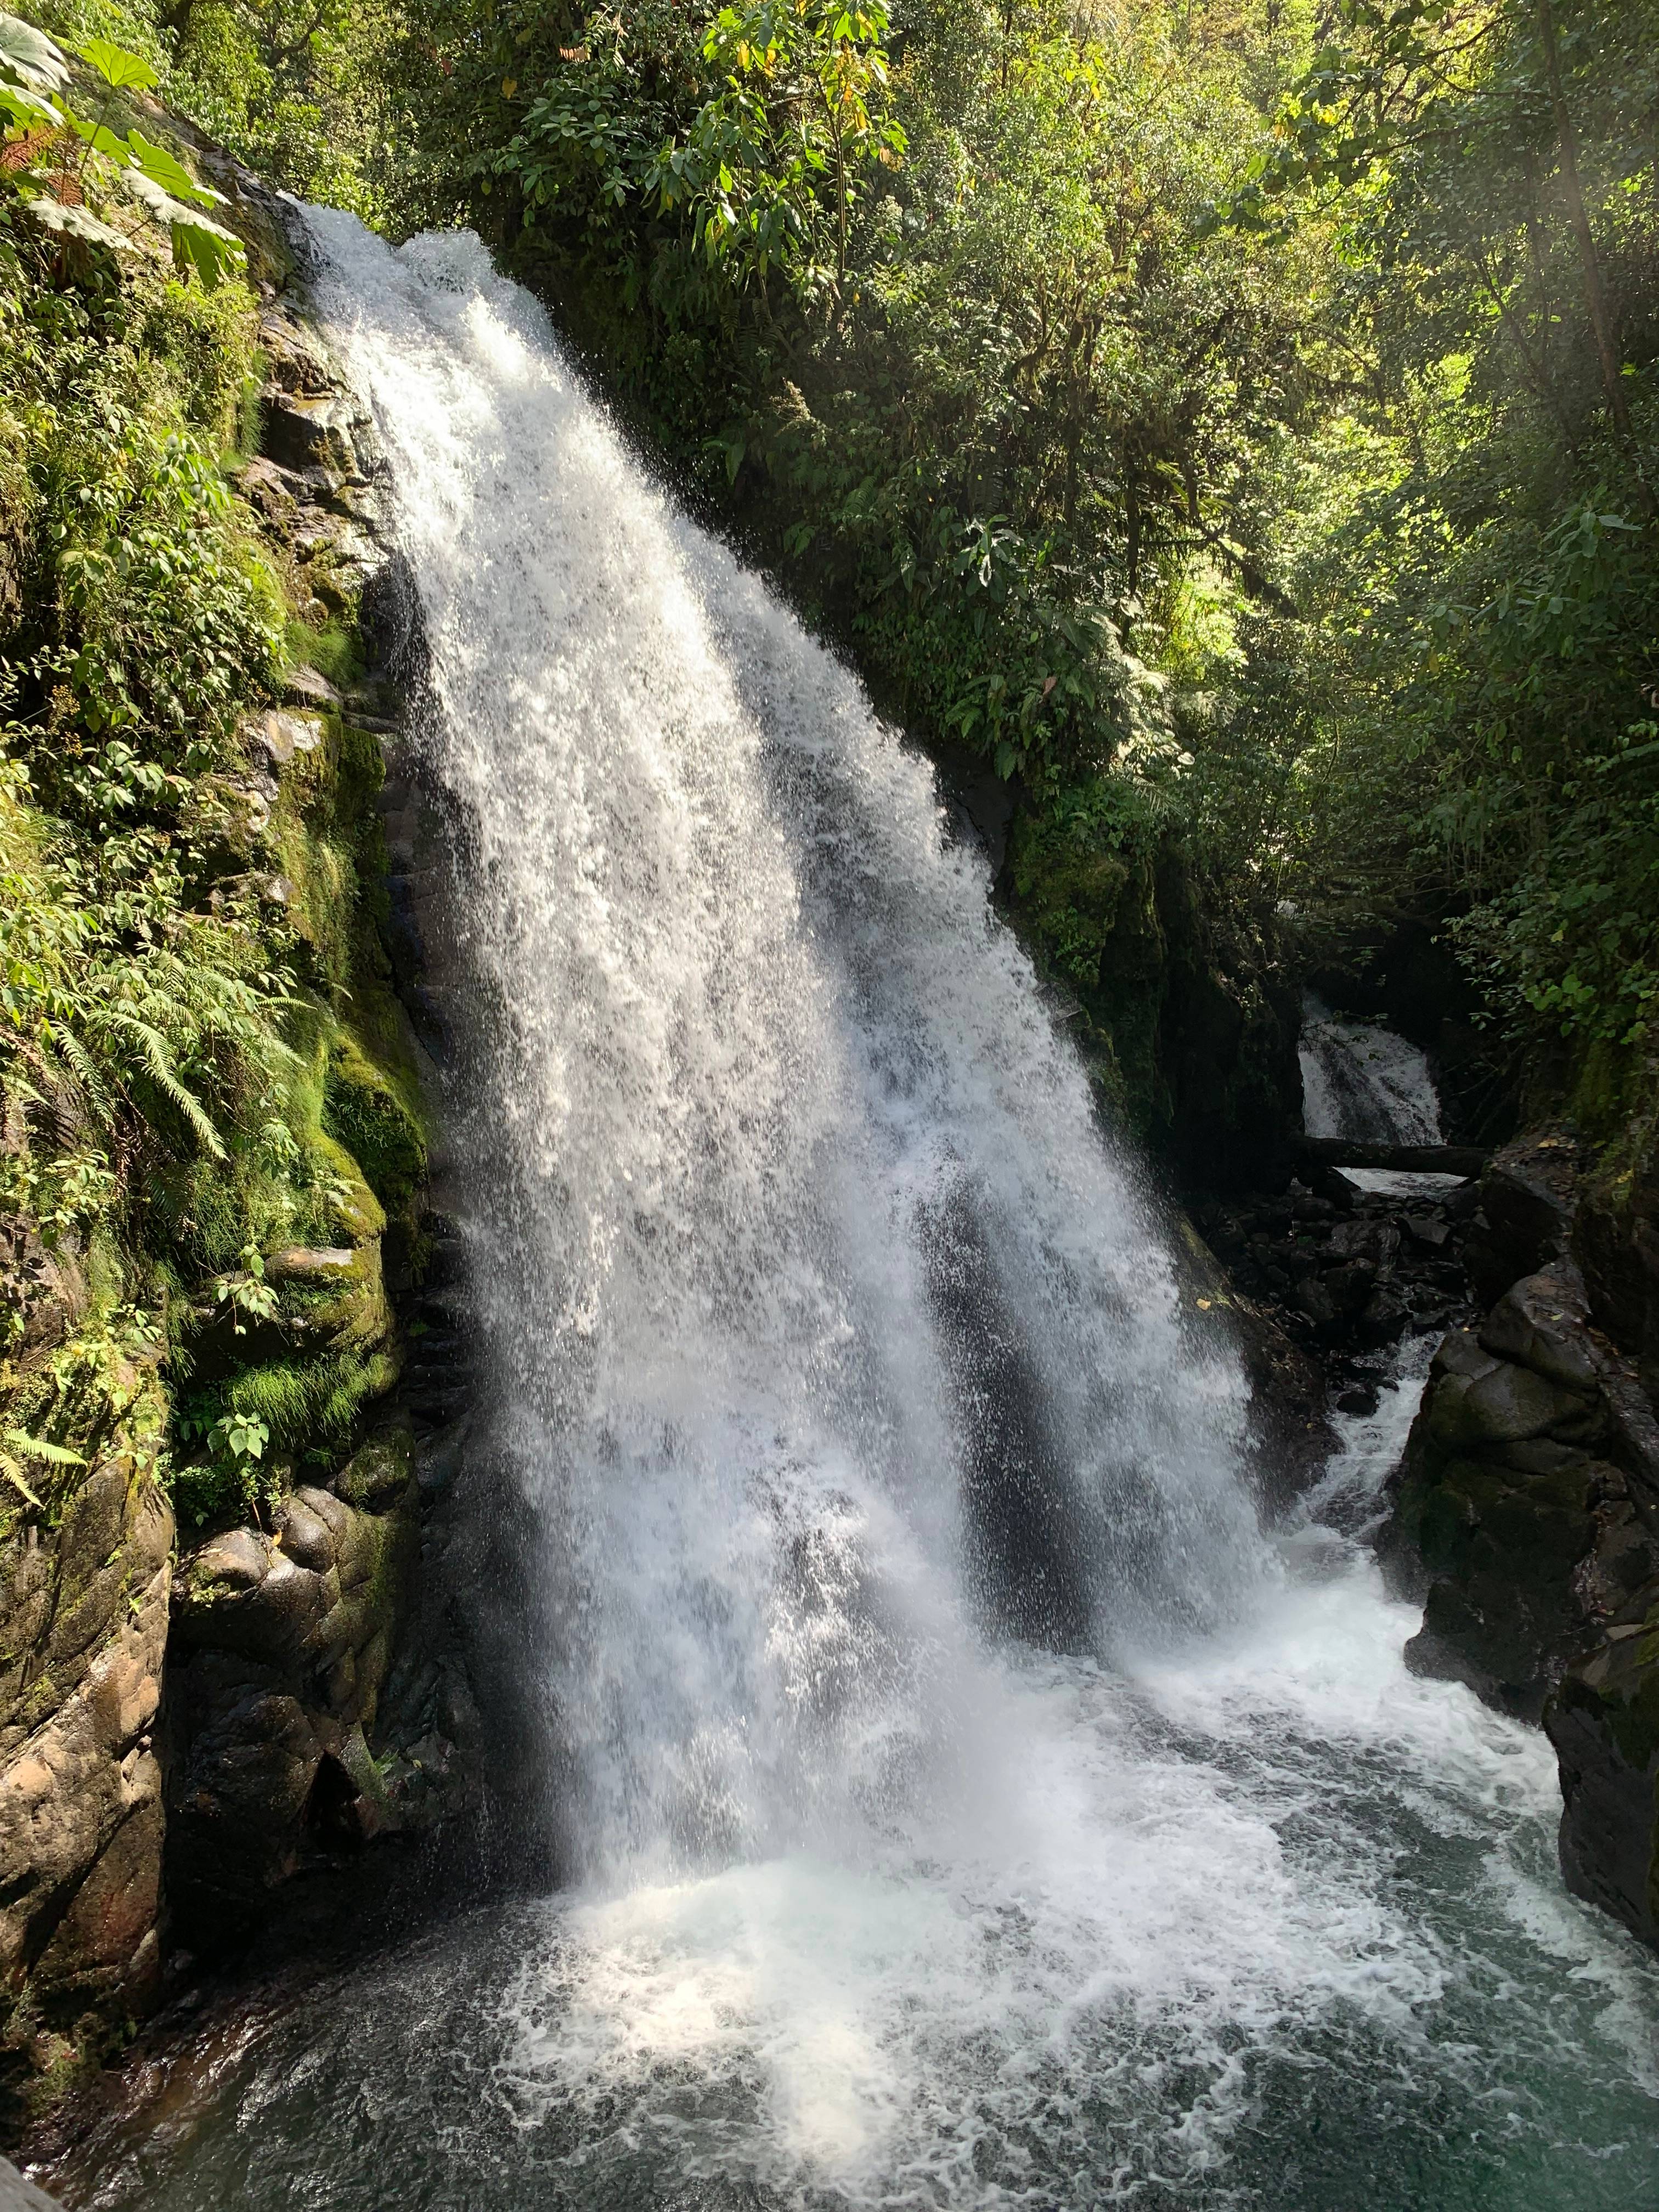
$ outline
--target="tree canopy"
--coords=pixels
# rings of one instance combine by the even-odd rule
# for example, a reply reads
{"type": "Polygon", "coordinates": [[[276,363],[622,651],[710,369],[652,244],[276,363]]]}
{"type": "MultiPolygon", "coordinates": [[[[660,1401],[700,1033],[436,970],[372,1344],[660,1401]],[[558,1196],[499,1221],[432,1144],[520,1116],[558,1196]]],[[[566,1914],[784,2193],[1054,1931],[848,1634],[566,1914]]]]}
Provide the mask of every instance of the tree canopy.
{"type": "Polygon", "coordinates": [[[1128,884],[1177,843],[1214,914],[1268,957],[1360,966],[1408,921],[1453,954],[1500,1074],[1611,1114],[1649,1067],[1659,969],[1659,9],[1653,0],[910,0],[907,6],[659,0],[588,9],[568,1],[65,0],[41,20],[107,18],[167,69],[169,95],[295,189],[344,199],[392,231],[471,222],[554,307],[596,376],[675,480],[855,655],[882,704],[937,744],[978,757],[1019,795],[1011,884],[1042,957],[1085,995],[1104,989],[1128,884]]]}

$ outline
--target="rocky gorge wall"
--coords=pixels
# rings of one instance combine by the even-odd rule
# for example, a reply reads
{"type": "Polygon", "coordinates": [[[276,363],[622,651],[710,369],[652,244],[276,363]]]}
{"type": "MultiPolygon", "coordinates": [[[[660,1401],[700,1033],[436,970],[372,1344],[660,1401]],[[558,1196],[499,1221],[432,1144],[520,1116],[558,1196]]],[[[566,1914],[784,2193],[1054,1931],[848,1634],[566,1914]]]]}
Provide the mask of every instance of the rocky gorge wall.
{"type": "MultiPolygon", "coordinates": [[[[282,210],[252,179],[198,147],[248,246],[260,296],[257,449],[233,468],[233,483],[301,625],[327,647],[338,682],[300,662],[280,697],[243,719],[245,866],[263,871],[266,903],[291,921],[332,1004],[319,1138],[334,1188],[332,1242],[283,1245],[264,1255],[268,1297],[252,1312],[204,1309],[184,1362],[158,1340],[140,1360],[106,1355],[84,1382],[83,1470],[0,1542],[0,2112],[13,2138],[199,1969],[252,1943],[420,1910],[437,1858],[462,1850],[475,1872],[505,1783],[498,1739],[480,1713],[474,1643],[449,1594],[492,1567],[454,1556],[481,1539],[454,1501],[468,1450],[471,1386],[464,1262],[434,1182],[420,1091],[442,1046],[421,922],[426,820],[404,732],[419,694],[419,639],[386,533],[383,473],[367,417],[306,322],[282,210]],[[298,1408],[273,1443],[282,1454],[247,1518],[173,1498],[193,1452],[177,1415],[183,1382],[298,1408]]],[[[0,1266],[26,1322],[0,1381],[12,1394],[82,1356],[98,1257],[16,1213],[0,1220],[0,1266]]]]}
{"type": "Polygon", "coordinates": [[[1659,1944],[1659,1425],[1654,1409],[1656,1321],[1659,1319],[1659,1227],[1650,1146],[1636,1130],[1626,1160],[1599,1155],[1568,1130],[1534,1132],[1499,1152],[1481,1180],[1466,1251],[1481,1311],[1443,1340],[1399,1476],[1382,1551],[1397,1584],[1425,1601],[1424,1626],[1407,1652],[1419,1671],[1463,1680],[1498,1709],[1542,1722],[1559,1754],[1564,1802],[1560,1859],[1570,1887],[1659,1944]]]}
{"type": "MultiPolygon", "coordinates": [[[[332,1241],[281,1244],[264,1255],[273,1315],[203,1326],[191,1344],[195,1377],[350,1362],[367,1382],[346,1430],[290,1438],[276,1493],[248,1517],[175,1511],[168,1455],[173,1382],[161,1359],[113,1361],[97,1377],[87,1466],[56,1516],[26,1518],[0,1547],[0,1966],[9,2003],[3,2051],[11,2126],[44,2106],[202,1966],[259,1942],[289,1944],[426,1909],[459,1855],[488,1872],[493,1838],[520,1835],[536,1760],[501,1658],[500,1595],[511,1581],[511,1516],[477,1510],[489,1477],[467,1319],[466,1267],[420,1106],[447,1049],[436,848],[453,834],[422,787],[410,730],[422,710],[419,634],[390,543],[373,428],[308,325],[276,210],[250,178],[214,168],[263,261],[258,449],[236,468],[235,492],[283,575],[298,617],[339,654],[333,678],[303,662],[243,723],[248,866],[318,949],[350,948],[326,1072],[325,1128],[341,1185],[332,1241]]],[[[1392,1571],[1426,1600],[1413,1661],[1549,1728],[1563,1764],[1565,1868],[1573,1887],[1659,1942],[1659,1444],[1650,1397],[1659,1367],[1659,1209],[1650,1164],[1610,1176],[1558,1132],[1502,1154],[1477,1190],[1407,1203],[1358,1196],[1339,1178],[1251,1189],[1296,1121],[1296,1000],[1280,950],[1218,945],[1176,854],[1088,878],[1102,939],[1083,1010],[1193,1185],[1222,1191],[1195,1208],[1206,1283],[1237,1313],[1275,1466],[1305,1474],[1329,1448],[1325,1400],[1372,1389],[1371,1358],[1407,1329],[1445,1331],[1384,1537],[1392,1571]]],[[[78,1256],[16,1215],[0,1224],[9,1278],[27,1287],[21,1370],[63,1358],[92,1295],[78,1256]]],[[[1029,878],[1015,917],[1035,930],[1029,878]]]]}

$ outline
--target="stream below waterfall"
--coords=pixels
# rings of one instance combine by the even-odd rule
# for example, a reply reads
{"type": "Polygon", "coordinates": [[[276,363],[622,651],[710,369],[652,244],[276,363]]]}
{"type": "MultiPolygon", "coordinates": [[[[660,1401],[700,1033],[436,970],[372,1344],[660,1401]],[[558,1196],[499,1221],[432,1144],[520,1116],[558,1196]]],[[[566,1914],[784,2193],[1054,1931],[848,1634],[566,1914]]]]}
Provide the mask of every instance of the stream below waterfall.
{"type": "Polygon", "coordinates": [[[376,415],[431,664],[422,772],[451,820],[456,1049],[443,1103],[477,1280],[495,1449],[534,1509],[524,1661],[557,1752],[548,1781],[569,1864],[557,1894],[457,1909],[428,1936],[210,2032],[143,2109],[100,2130],[55,2177],[69,2203],[156,2212],[541,2212],[556,2208],[1147,2207],[1150,2212],[1597,2212],[1659,2203],[1659,1965],[1560,1885],[1554,1761],[1544,1738],[1401,1663],[1417,1615],[1389,1598],[1358,1531],[1410,1425],[1422,1367],[1408,1361],[1288,1529],[1258,1529],[1239,1368],[1176,1272],[1154,1200],[1100,1133],[1085,1079],[918,759],[766,589],[651,483],[573,372],[540,311],[467,236],[423,237],[395,254],[345,216],[315,210],[318,308],[376,415]]]}

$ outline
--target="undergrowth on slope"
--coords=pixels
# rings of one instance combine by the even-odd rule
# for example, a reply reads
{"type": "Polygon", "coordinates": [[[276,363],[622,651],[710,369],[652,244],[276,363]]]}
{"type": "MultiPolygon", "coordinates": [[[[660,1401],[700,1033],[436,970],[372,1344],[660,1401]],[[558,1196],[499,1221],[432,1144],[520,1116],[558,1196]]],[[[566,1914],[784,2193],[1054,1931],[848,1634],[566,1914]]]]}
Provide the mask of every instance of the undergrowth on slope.
{"type": "Polygon", "coordinates": [[[295,1454],[337,1449],[393,1370],[376,1241],[386,1217],[335,1129],[356,1112],[395,1207],[409,1206],[424,1163],[417,1097],[351,1030],[385,999],[360,886],[379,860],[373,803],[380,766],[373,739],[337,725],[270,801],[246,719],[278,694],[290,659],[349,663],[352,641],[295,623],[280,568],[231,488],[262,376],[254,299],[239,281],[210,289],[147,257],[91,248],[67,258],[0,183],[0,1408],[13,1443],[0,1486],[0,1528],[31,1512],[52,1516],[107,1434],[110,1407],[162,1379],[175,1416],[150,1421],[151,1456],[197,1520],[247,1510],[290,1477],[295,1454]],[[272,1255],[337,1245],[356,1252],[350,1280],[326,1294],[283,1277],[272,1255]]]}

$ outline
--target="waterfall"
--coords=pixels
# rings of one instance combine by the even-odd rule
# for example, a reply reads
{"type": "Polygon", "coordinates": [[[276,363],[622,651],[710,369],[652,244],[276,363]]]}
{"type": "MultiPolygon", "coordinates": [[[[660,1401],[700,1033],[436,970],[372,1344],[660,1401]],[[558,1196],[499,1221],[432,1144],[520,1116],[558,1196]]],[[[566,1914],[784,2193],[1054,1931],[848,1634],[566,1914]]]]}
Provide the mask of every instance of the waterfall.
{"type": "MultiPolygon", "coordinates": [[[[1335,1015],[1312,994],[1305,995],[1299,1054],[1304,1086],[1304,1120],[1306,1134],[1410,1146],[1431,1146],[1443,1140],[1438,1095],[1425,1054],[1408,1040],[1380,1024],[1346,1020],[1335,1015]]],[[[1386,1170],[1348,1170],[1351,1179],[1362,1189],[1403,1194],[1445,1189],[1452,1180],[1441,1176],[1403,1175],[1386,1170]]]]}
{"type": "Polygon", "coordinates": [[[343,219],[317,217],[337,272],[321,291],[386,441],[431,670],[421,767],[453,822],[459,1069],[452,1115],[501,1432],[540,1516],[543,1583],[571,1620],[548,1684],[574,1774],[574,1841],[594,1869],[787,1849],[933,1788],[980,1630],[999,1626],[1052,1648],[1100,1652],[1165,1619],[1214,1619],[1260,1570],[1252,1516],[1238,1480],[1242,1388],[1224,1348],[1200,1335],[1142,1193],[1101,1136],[1083,1072],[1045,1013],[1027,959],[990,913],[982,860],[951,838],[929,768],[877,719],[855,681],[736,560],[651,486],[522,292],[496,278],[470,237],[423,240],[398,261],[343,219]]]}
{"type": "Polygon", "coordinates": [[[543,1701],[568,1861],[559,1891],[462,1913],[422,1942],[321,1982],[205,2052],[195,2108],[102,2148],[90,2203],[185,2212],[327,2202],[337,2212],[496,2212],[616,2205],[808,2212],[866,2207],[1069,2212],[1131,2201],[1154,2212],[1594,2205],[1643,2193],[1656,2085],[1640,2024],[1656,1979],[1620,1933],[1566,1901],[1553,1869],[1553,1766],[1541,1739],[1401,1663],[1416,1621],[1352,1542],[1264,1534],[1249,1503],[1240,1371],[1178,1279],[1150,1194],[1100,1127],[1087,1085],[920,759],[769,590],[648,479],[530,301],[463,234],[389,249],[346,216],[313,210],[317,306],[375,415],[431,663],[419,767],[446,837],[441,976],[455,1042],[442,1103],[482,1310],[491,1443],[530,1509],[525,1666],[543,1701]]]}

